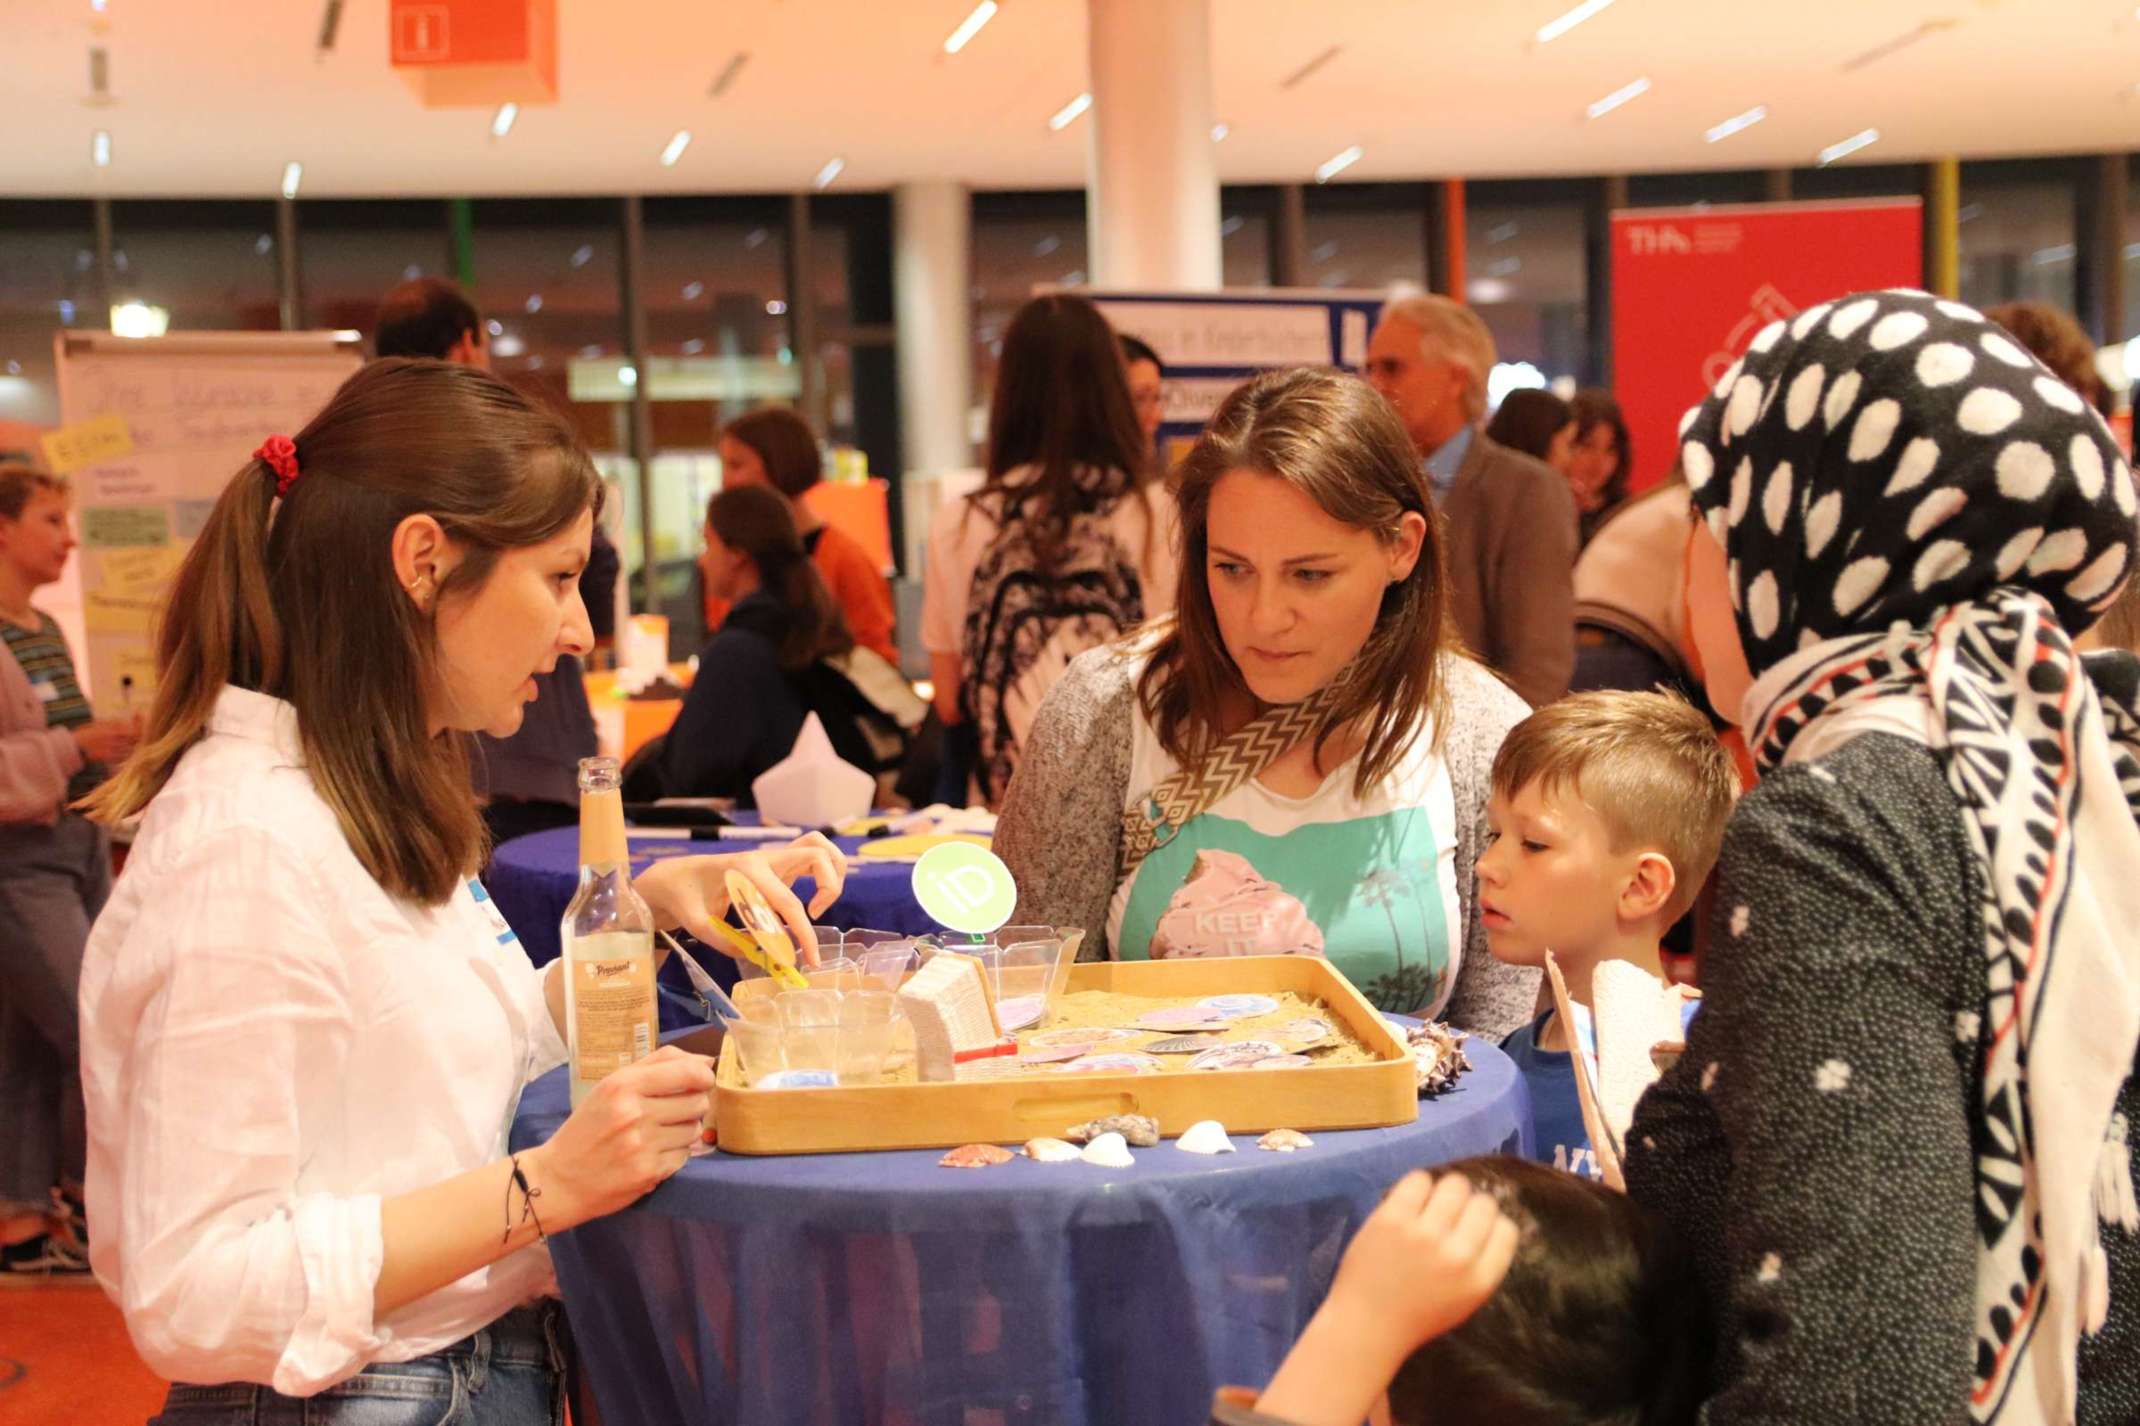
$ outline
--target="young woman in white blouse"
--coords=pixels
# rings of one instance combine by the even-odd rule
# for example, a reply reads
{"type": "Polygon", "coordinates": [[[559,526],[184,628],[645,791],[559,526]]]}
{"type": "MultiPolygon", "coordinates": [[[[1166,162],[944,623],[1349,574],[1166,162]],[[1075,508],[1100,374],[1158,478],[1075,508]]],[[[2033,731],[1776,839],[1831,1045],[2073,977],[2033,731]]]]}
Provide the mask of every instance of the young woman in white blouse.
{"type": "MultiPolygon", "coordinates": [[[[297,1421],[373,1425],[561,1421],[553,1279],[541,1237],[629,1204],[682,1165],[708,1106],[710,1063],[670,1048],[606,1079],[545,1146],[509,1157],[505,1137],[523,1084],[564,1059],[558,967],[536,971],[473,877],[484,846],[460,735],[513,732],[539,672],[592,643],[576,580],[588,555],[599,480],[566,427],[487,374],[432,362],[380,361],[356,375],[293,441],[273,437],[223,494],[178,575],[158,645],[159,684],[141,748],[93,803],[103,820],[142,817],[131,860],[89,942],[81,993],[92,1263],[147,1363],[175,1382],[160,1422],[297,1421]]],[[[844,866],[827,842],[808,840],[767,854],[664,862],[637,882],[663,925],[698,930],[724,909],[718,874],[739,867],[807,939],[809,914],[838,896],[844,866]],[[807,873],[819,888],[807,911],[785,883],[807,873]]]]}

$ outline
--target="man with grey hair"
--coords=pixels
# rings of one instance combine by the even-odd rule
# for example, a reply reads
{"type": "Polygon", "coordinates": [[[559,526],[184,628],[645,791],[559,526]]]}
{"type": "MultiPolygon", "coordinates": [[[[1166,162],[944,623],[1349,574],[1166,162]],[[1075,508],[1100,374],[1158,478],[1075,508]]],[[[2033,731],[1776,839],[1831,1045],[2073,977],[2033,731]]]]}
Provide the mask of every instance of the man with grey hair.
{"type": "Polygon", "coordinates": [[[1396,411],[1422,458],[1441,513],[1451,610],[1465,643],[1536,708],[1566,694],[1575,659],[1572,571],[1577,551],[1577,516],[1566,481],[1543,463],[1491,441],[1479,427],[1485,414],[1487,378],[1497,359],[1493,338],[1476,313],[1446,297],[1418,293],[1386,304],[1369,345],[1365,377],[1396,411]]]}

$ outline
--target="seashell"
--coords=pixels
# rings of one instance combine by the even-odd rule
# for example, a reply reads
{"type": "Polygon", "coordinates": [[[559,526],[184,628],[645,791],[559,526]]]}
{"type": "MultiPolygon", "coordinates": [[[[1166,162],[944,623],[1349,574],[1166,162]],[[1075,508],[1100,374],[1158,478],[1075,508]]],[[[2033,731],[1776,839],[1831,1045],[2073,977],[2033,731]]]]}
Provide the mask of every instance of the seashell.
{"type": "Polygon", "coordinates": [[[1188,1062],[1188,1068],[1193,1071],[1213,1071],[1246,1068],[1261,1060],[1285,1053],[1285,1048],[1274,1042],[1262,1040],[1244,1040],[1223,1043],[1197,1055],[1188,1062]]]}
{"type": "Polygon", "coordinates": [[[952,1168],[984,1168],[1008,1162],[1015,1156],[1010,1151],[992,1144],[966,1144],[953,1149],[942,1156],[939,1161],[940,1166],[952,1168]]]}
{"type": "Polygon", "coordinates": [[[1466,1035],[1441,1022],[1428,1022],[1405,1029],[1405,1037],[1412,1051],[1419,1094],[1424,1097],[1438,1094],[1454,1087],[1458,1076],[1471,1068],[1461,1044],[1466,1035]]]}
{"type": "Polygon", "coordinates": [[[1142,1047],[1144,1053],[1161,1055],[1196,1054],[1212,1047],[1219,1042],[1208,1034],[1189,1034],[1173,1036],[1151,1042],[1142,1047]]]}
{"type": "Polygon", "coordinates": [[[1034,1032],[1023,1036],[1022,1044],[1029,1049],[1047,1049],[1073,1047],[1088,1051],[1092,1046],[1134,1038],[1136,1032],[1118,1028],[1094,1027],[1085,1028],[1071,1027],[1034,1032]]]}
{"type": "Polygon", "coordinates": [[[1144,1030],[1177,1032],[1222,1030],[1229,1027],[1230,1019],[1217,1011],[1201,1005],[1169,1007],[1149,1012],[1139,1017],[1135,1023],[1137,1027],[1144,1030]]]}
{"type": "Polygon", "coordinates": [[[1152,1147],[1157,1145],[1160,1137],[1158,1121],[1147,1116],[1131,1114],[1124,1114],[1104,1117],[1075,1126],[1065,1131],[1064,1137],[1074,1142],[1086,1143],[1108,1133],[1117,1133],[1130,1145],[1136,1147],[1152,1147]]]}
{"type": "Polygon", "coordinates": [[[1107,1168],[1125,1168],[1133,1165],[1134,1160],[1122,1135],[1118,1133],[1108,1132],[1096,1136],[1081,1152],[1080,1157],[1086,1163],[1107,1168]]]}
{"type": "Polygon", "coordinates": [[[1282,1128],[1269,1131],[1258,1139],[1258,1148],[1269,1151],[1289,1153],[1300,1149],[1313,1147],[1313,1140],[1306,1135],[1296,1130],[1282,1128]]]}
{"type": "Polygon", "coordinates": [[[1177,1148],[1187,1152],[1211,1155],[1233,1153],[1237,1151],[1220,1121],[1206,1120],[1192,1125],[1181,1134],[1177,1142],[1177,1148]]]}
{"type": "Polygon", "coordinates": [[[1311,1066],[1315,1063],[1308,1055],[1294,1053],[1277,1055],[1257,1060],[1248,1067],[1254,1070],[1278,1070],[1311,1066]]]}
{"type": "Polygon", "coordinates": [[[1057,1138],[1041,1137],[1029,1140],[1024,1144],[1023,1151],[1026,1157],[1042,1163],[1059,1163],[1077,1160],[1082,1156],[1078,1146],[1057,1138]]]}
{"type": "Polygon", "coordinates": [[[1082,1055],[1068,1062],[1053,1066],[1050,1072],[1060,1074],[1148,1074],[1160,1072],[1162,1063],[1152,1056],[1139,1052],[1113,1052],[1082,1055]]]}
{"type": "Polygon", "coordinates": [[[1288,1022],[1272,1033],[1278,1038],[1290,1042],[1295,1051],[1314,1046],[1320,1046],[1331,1039],[1333,1032],[1331,1026],[1321,1018],[1305,1017],[1288,1022]]]}
{"type": "Polygon", "coordinates": [[[1085,1057],[1092,1048],[1083,1044],[1049,1048],[1029,1048],[1019,1056],[1020,1066],[1041,1066],[1063,1063],[1085,1057]]]}
{"type": "Polygon", "coordinates": [[[1270,996],[1255,994],[1221,994],[1207,997],[1197,1003],[1200,1008],[1226,1020],[1249,1018],[1274,1013],[1278,1008],[1279,1002],[1270,996]]]}

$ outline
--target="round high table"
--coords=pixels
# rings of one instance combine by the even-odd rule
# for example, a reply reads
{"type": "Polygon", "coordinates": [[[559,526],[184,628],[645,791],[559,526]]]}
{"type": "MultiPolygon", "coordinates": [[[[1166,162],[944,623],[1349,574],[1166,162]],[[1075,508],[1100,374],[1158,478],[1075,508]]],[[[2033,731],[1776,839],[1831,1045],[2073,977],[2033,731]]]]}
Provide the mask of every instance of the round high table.
{"type": "MultiPolygon", "coordinates": [[[[569,827],[517,838],[497,846],[484,880],[487,890],[521,940],[533,964],[542,965],[560,955],[560,923],[576,889],[579,868],[578,829],[569,827]]],[[[912,936],[941,929],[922,911],[911,891],[911,862],[879,862],[852,858],[865,838],[834,839],[851,860],[842,897],[818,917],[819,924],[847,929],[876,929],[912,936]]],[[[693,840],[634,832],[629,839],[634,875],[663,857],[764,850],[770,845],[765,839],[693,840]]],[[[798,896],[806,905],[815,888],[810,878],[795,883],[798,896]]],[[[738,821],[752,820],[752,814],[738,814],[738,821]]]]}
{"type": "MultiPolygon", "coordinates": [[[[1243,1134],[1233,1155],[1193,1156],[1166,1139],[1125,1170],[1024,1160],[973,1171],[938,1167],[939,1151],[775,1157],[704,1154],[631,1208],[549,1239],[582,1365],[608,1426],[791,1426],[966,1426],[970,1420],[1029,1426],[1179,1426],[1204,1420],[1217,1385],[1266,1383],[1328,1289],[1346,1242],[1391,1183],[1407,1171],[1477,1154],[1523,1150],[1530,1115],[1521,1077],[1500,1051],[1475,1038],[1465,1046],[1474,1067],[1450,1093],[1420,1103],[1417,1122],[1392,1129],[1313,1133],[1314,1147],[1288,1155],[1260,1150],[1243,1134]]],[[[511,1131],[516,1152],[546,1141],[568,1112],[562,1069],[530,1085],[511,1131]]]]}

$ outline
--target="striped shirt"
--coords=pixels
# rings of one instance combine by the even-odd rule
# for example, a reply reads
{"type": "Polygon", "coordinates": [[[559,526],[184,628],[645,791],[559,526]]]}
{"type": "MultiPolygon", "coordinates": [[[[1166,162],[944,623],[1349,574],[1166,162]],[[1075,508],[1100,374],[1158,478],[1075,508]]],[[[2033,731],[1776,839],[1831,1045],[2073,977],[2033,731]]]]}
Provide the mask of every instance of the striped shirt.
{"type": "Polygon", "coordinates": [[[45,708],[47,727],[76,727],[92,720],[91,708],[80,688],[70,654],[58,627],[49,615],[39,614],[40,626],[34,630],[0,618],[0,637],[27,677],[45,708]]]}
{"type": "MultiPolygon", "coordinates": [[[[0,638],[23,670],[45,710],[46,726],[73,728],[92,721],[92,708],[81,690],[69,651],[59,628],[49,615],[39,612],[39,627],[33,629],[0,618],[0,638]]],[[[86,795],[103,781],[108,771],[100,764],[87,764],[70,779],[68,790],[69,802],[86,795]]]]}

